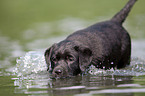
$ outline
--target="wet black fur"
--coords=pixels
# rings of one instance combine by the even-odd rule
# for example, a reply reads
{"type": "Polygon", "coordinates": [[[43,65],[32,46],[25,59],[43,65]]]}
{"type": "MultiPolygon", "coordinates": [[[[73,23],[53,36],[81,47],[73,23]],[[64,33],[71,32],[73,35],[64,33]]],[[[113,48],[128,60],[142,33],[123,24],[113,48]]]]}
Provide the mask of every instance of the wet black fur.
{"type": "Polygon", "coordinates": [[[131,40],[129,35],[127,31],[123,28],[122,24],[126,18],[129,12],[134,4],[136,0],[129,0],[125,7],[110,20],[103,22],[98,23],[91,26],[87,28],[77,31],[70,35],[64,40],[58,43],[53,45],[49,48],[46,50],[45,55],[46,62],[50,71],[52,72],[53,77],[62,77],[73,76],[85,71],[91,64],[95,66],[96,66],[96,68],[106,69],[115,68],[123,68],[128,65],[129,65],[130,61],[131,51],[131,40]]]}

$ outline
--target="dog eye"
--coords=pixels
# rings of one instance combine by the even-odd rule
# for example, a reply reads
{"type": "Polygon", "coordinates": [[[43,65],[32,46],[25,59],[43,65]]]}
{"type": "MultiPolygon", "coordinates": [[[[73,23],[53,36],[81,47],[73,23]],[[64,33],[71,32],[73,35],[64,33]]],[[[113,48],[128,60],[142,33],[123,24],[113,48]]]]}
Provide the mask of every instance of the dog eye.
{"type": "Polygon", "coordinates": [[[73,56],[68,55],[67,57],[66,55],[66,60],[70,61],[74,61],[74,60],[73,56]]]}
{"type": "Polygon", "coordinates": [[[52,60],[55,64],[57,61],[57,59],[56,58],[52,58],[52,60]]]}

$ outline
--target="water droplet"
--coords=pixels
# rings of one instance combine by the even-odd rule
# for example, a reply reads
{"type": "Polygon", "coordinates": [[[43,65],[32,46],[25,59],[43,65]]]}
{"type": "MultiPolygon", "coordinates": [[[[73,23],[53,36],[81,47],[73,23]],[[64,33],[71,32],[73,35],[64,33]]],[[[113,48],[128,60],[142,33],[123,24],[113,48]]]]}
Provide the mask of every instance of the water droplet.
{"type": "Polygon", "coordinates": [[[105,66],[103,66],[103,69],[105,69],[105,66]]]}
{"type": "Polygon", "coordinates": [[[114,64],[114,62],[111,62],[111,64],[114,64]]]}

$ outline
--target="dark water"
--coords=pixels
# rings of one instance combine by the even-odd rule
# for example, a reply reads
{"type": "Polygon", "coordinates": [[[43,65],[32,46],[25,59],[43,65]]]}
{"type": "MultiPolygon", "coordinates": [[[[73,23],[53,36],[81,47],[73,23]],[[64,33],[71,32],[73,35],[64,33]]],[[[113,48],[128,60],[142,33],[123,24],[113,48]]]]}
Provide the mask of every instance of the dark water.
{"type": "Polygon", "coordinates": [[[21,96],[25,95],[32,96],[93,96],[145,96],[145,31],[145,19],[144,0],[138,0],[127,20],[124,25],[129,32],[131,36],[132,40],[132,60],[130,66],[123,69],[117,70],[112,69],[104,71],[105,70],[99,70],[91,66],[87,74],[83,76],[78,76],[70,78],[60,79],[50,79],[51,75],[46,70],[46,66],[43,54],[44,54],[45,49],[52,45],[52,44],[60,41],[66,38],[66,36],[77,30],[84,28],[94,23],[105,20],[111,17],[119,10],[123,7],[126,1],[122,1],[110,0],[109,1],[103,0],[80,1],[76,0],[71,1],[65,0],[58,1],[54,0],[44,0],[43,2],[38,0],[23,0],[25,1],[15,0],[11,1],[5,0],[0,0],[0,9],[1,13],[0,18],[0,96],[21,96]]]}

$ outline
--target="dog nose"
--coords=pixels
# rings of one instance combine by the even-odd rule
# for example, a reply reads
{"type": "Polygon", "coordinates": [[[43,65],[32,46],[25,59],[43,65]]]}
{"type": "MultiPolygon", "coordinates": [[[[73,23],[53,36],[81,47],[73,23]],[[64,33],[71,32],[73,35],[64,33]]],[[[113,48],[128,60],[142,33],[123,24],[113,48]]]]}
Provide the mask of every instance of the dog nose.
{"type": "Polygon", "coordinates": [[[59,75],[62,73],[62,70],[58,69],[60,70],[56,70],[55,72],[58,76],[59,75]]]}

